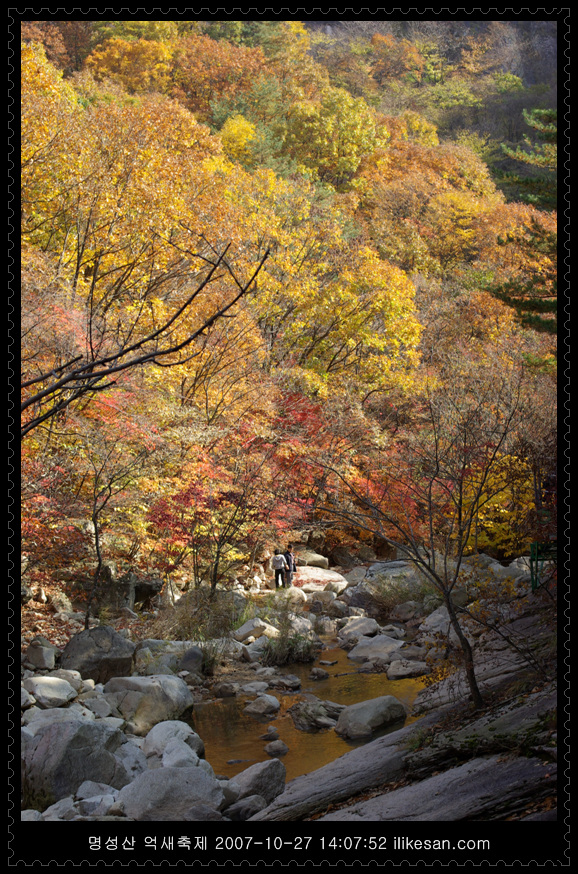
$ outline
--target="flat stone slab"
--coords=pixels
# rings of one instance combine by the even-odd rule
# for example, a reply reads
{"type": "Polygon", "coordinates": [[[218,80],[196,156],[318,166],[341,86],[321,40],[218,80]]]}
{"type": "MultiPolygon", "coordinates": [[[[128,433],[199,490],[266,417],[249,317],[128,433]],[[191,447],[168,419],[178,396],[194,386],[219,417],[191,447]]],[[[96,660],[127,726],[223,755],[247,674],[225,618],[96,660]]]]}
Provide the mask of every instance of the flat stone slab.
{"type": "MultiPolygon", "coordinates": [[[[297,571],[293,579],[293,584],[307,591],[306,585],[313,583],[322,588],[330,582],[342,582],[347,584],[347,580],[340,574],[335,571],[317,567],[309,566],[300,566],[297,571]]],[[[308,591],[317,591],[314,588],[308,591]]]]}
{"type": "Polygon", "coordinates": [[[556,786],[556,766],[536,759],[499,756],[478,758],[422,781],[320,817],[317,821],[454,821],[478,819],[488,817],[499,820],[552,793],[556,786]]]}
{"type": "Polygon", "coordinates": [[[438,722],[439,714],[430,714],[422,719],[353,750],[315,771],[292,780],[283,792],[265,809],[252,817],[250,821],[300,821],[310,814],[324,810],[329,804],[346,799],[359,792],[399,778],[404,772],[404,762],[407,752],[406,745],[419,726],[420,730],[438,722]]]}

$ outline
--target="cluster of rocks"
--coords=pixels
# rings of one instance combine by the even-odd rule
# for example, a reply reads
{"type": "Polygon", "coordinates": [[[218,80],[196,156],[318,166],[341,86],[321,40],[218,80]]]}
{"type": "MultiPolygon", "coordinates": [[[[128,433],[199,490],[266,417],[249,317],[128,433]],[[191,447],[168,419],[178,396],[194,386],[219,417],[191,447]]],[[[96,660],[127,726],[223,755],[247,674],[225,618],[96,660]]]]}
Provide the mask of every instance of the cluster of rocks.
{"type": "MultiPolygon", "coordinates": [[[[194,705],[194,692],[184,677],[191,681],[195,673],[183,670],[179,676],[170,673],[119,676],[114,673],[126,669],[126,658],[131,665],[137,648],[106,625],[78,634],[60,656],[60,665],[75,662],[82,671],[69,667],[50,667],[55,651],[46,641],[36,640],[27,649],[22,684],[22,819],[43,821],[121,819],[152,821],[243,820],[269,804],[285,787],[285,769],[278,757],[253,765],[231,780],[215,774],[205,757],[204,742],[184,720],[194,705]],[[33,660],[46,666],[32,671],[33,660]]],[[[194,646],[181,653],[181,662],[194,666],[194,646]]]]}

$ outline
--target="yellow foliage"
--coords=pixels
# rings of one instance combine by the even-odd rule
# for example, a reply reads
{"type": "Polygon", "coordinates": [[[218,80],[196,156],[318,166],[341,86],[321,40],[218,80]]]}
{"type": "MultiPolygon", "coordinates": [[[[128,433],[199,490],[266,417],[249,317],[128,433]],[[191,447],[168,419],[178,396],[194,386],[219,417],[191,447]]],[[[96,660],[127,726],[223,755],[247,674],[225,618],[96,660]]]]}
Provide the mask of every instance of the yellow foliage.
{"type": "Polygon", "coordinates": [[[254,162],[252,149],[252,145],[255,141],[257,137],[256,127],[241,115],[234,115],[227,119],[220,132],[221,139],[225,153],[231,160],[241,163],[246,166],[251,166],[254,162]]]}
{"type": "Polygon", "coordinates": [[[155,91],[164,92],[167,86],[173,49],[166,43],[142,38],[135,41],[116,38],[111,38],[93,51],[86,60],[86,67],[91,70],[97,79],[109,78],[120,84],[130,93],[146,91],[155,91]]]}

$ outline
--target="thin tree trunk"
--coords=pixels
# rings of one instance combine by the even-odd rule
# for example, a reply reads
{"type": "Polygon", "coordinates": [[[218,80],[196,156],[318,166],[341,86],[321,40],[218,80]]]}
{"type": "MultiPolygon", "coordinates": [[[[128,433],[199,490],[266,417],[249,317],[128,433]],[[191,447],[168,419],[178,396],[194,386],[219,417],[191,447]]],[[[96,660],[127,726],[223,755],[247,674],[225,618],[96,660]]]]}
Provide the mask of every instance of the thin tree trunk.
{"type": "Polygon", "coordinates": [[[463,632],[459,622],[449,593],[444,593],[444,598],[449,615],[451,624],[458,638],[464,658],[464,664],[466,676],[475,709],[481,709],[484,705],[483,699],[476,680],[474,667],[472,647],[463,632]]]}
{"type": "Polygon", "coordinates": [[[92,602],[95,596],[102,567],[102,556],[100,546],[100,541],[98,519],[94,514],[92,519],[95,529],[95,547],[97,558],[97,565],[94,573],[92,586],[88,597],[84,625],[84,629],[87,630],[89,626],[90,611],[92,602]]]}

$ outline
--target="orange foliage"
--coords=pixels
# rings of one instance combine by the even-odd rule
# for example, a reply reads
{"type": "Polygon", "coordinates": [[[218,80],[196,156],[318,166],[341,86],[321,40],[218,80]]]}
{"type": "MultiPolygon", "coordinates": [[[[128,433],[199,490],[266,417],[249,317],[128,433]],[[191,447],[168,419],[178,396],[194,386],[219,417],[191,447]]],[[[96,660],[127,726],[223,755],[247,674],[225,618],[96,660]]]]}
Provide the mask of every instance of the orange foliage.
{"type": "Polygon", "coordinates": [[[213,40],[207,36],[191,35],[177,41],[175,45],[175,62],[170,93],[202,120],[209,119],[211,112],[211,101],[217,98],[232,96],[241,91],[248,90],[265,67],[265,59],[261,49],[236,46],[222,40],[213,40]]]}

